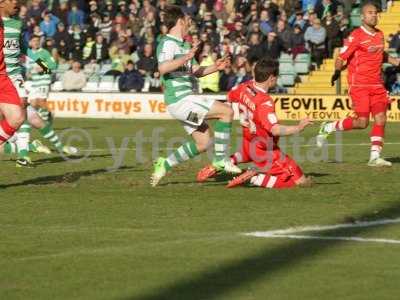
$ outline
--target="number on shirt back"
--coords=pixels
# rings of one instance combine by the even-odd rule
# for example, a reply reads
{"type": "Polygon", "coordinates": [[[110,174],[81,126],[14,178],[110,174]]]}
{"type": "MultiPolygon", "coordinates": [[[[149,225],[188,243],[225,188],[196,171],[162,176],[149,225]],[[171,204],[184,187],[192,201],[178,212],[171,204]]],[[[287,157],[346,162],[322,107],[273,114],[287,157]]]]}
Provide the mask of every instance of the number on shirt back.
{"type": "Polygon", "coordinates": [[[244,127],[250,128],[249,129],[252,134],[255,134],[256,132],[256,126],[253,120],[253,113],[250,111],[248,109],[245,105],[241,104],[239,104],[239,108],[240,124],[244,127]]]}

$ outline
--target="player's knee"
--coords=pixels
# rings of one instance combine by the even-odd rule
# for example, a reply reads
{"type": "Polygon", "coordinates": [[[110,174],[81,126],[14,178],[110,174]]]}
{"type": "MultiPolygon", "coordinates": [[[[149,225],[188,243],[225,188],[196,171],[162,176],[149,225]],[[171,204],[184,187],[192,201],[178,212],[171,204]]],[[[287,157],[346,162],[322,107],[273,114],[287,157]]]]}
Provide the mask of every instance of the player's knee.
{"type": "Polygon", "coordinates": [[[11,126],[16,129],[18,128],[22,125],[26,118],[25,112],[21,109],[20,110],[16,110],[12,115],[7,121],[10,125],[11,126]]]}
{"type": "Polygon", "coordinates": [[[196,142],[196,145],[197,149],[200,153],[204,152],[208,149],[209,143],[204,141],[199,141],[201,142],[196,142]]]}
{"type": "Polygon", "coordinates": [[[232,121],[234,116],[234,112],[232,108],[227,105],[223,105],[225,106],[221,115],[221,116],[223,120],[228,122],[232,121]]]}
{"type": "Polygon", "coordinates": [[[369,120],[366,118],[358,118],[354,123],[354,127],[359,129],[363,129],[367,128],[369,124],[369,120]]]}

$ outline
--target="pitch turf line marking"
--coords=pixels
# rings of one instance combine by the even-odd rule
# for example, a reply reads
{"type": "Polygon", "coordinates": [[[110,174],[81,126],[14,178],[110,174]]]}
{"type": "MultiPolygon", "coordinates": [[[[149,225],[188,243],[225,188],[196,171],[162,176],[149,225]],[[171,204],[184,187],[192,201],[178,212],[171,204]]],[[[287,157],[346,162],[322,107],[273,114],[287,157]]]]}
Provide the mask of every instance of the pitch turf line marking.
{"type": "Polygon", "coordinates": [[[357,242],[368,242],[383,243],[400,244],[400,240],[389,239],[369,238],[363,238],[351,236],[349,237],[339,236],[335,236],[305,235],[299,235],[295,233],[312,232],[317,232],[334,230],[338,229],[355,228],[368,227],[392,224],[400,223],[400,217],[395,219],[384,219],[373,221],[365,221],[354,223],[348,223],[332,225],[321,226],[317,225],[313,226],[295,227],[284,229],[279,230],[263,231],[265,232],[259,231],[255,232],[245,233],[246,236],[260,237],[265,238],[277,238],[300,239],[332,240],[356,241],[357,242]]]}
{"type": "MultiPolygon", "coordinates": [[[[345,146],[371,146],[371,144],[369,143],[349,143],[345,144],[328,144],[326,145],[330,147],[345,146]]],[[[108,148],[97,148],[95,149],[85,149],[79,150],[82,152],[103,152],[111,150],[108,148]]],[[[132,147],[130,148],[118,148],[118,150],[127,151],[136,151],[137,149],[136,147],[132,147]]],[[[400,142],[385,142],[385,145],[400,145],[400,142]]],[[[159,150],[175,150],[176,148],[163,147],[159,147],[159,150]]],[[[316,145],[300,145],[299,147],[303,148],[316,147],[316,145]]],[[[282,148],[289,147],[289,149],[291,145],[284,145],[286,146],[282,148]]]]}

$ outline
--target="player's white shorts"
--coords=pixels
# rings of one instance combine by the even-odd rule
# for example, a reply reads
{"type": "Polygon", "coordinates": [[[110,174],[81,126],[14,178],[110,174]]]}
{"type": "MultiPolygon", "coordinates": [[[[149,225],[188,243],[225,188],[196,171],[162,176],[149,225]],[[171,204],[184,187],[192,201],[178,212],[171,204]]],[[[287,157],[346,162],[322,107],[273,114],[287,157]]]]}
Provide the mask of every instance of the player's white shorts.
{"type": "Polygon", "coordinates": [[[29,101],[37,99],[45,99],[47,100],[49,93],[49,86],[42,86],[40,87],[32,87],[29,94],[29,101]]]}
{"type": "Polygon", "coordinates": [[[9,76],[9,77],[17,91],[20,98],[27,98],[28,96],[27,90],[26,90],[25,86],[25,82],[22,76],[23,75],[17,74],[19,75],[15,75],[9,76]]]}
{"type": "Polygon", "coordinates": [[[181,121],[186,132],[190,135],[203,123],[206,116],[209,111],[216,100],[208,98],[203,96],[195,95],[190,95],[173,104],[168,105],[167,109],[171,116],[180,121],[181,121]]]}

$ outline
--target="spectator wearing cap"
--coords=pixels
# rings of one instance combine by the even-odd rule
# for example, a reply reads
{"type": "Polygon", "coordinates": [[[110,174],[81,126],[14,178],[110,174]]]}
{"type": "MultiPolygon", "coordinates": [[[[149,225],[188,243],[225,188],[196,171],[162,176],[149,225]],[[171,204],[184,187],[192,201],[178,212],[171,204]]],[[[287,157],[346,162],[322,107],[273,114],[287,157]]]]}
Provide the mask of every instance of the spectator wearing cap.
{"type": "Polygon", "coordinates": [[[124,92],[135,91],[135,92],[140,91],[143,89],[144,84],[144,80],[142,76],[139,71],[135,69],[135,66],[132,60],[129,60],[126,64],[126,66],[124,71],[119,78],[118,83],[120,92],[124,92]]]}
{"type": "Polygon", "coordinates": [[[46,37],[53,37],[57,31],[57,24],[58,24],[60,20],[55,16],[50,13],[51,12],[45,11],[43,14],[43,20],[40,24],[40,28],[43,33],[44,33],[46,37]]]}
{"type": "Polygon", "coordinates": [[[264,9],[263,9],[260,14],[260,29],[262,33],[266,36],[271,32],[273,31],[273,24],[269,16],[268,10],[264,9]]]}
{"type": "Polygon", "coordinates": [[[297,11],[293,17],[289,18],[289,22],[288,20],[290,26],[293,27],[296,25],[300,26],[301,30],[304,30],[306,26],[306,20],[304,20],[303,12],[301,11],[297,11]]]}
{"type": "Polygon", "coordinates": [[[85,19],[84,13],[83,11],[79,9],[76,3],[74,3],[71,5],[71,9],[69,13],[68,14],[68,25],[70,26],[79,25],[81,28],[84,24],[84,17],[85,19]]]}
{"type": "Polygon", "coordinates": [[[326,29],[321,26],[321,22],[319,19],[315,19],[312,26],[308,27],[305,33],[304,38],[311,52],[312,58],[316,63],[318,67],[322,64],[324,56],[325,51],[326,29]]]}
{"type": "Polygon", "coordinates": [[[79,61],[73,61],[71,70],[66,71],[62,77],[62,82],[63,90],[70,91],[80,91],[86,84],[87,78],[83,71],[81,69],[81,65],[79,61]]]}

